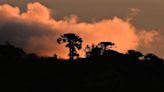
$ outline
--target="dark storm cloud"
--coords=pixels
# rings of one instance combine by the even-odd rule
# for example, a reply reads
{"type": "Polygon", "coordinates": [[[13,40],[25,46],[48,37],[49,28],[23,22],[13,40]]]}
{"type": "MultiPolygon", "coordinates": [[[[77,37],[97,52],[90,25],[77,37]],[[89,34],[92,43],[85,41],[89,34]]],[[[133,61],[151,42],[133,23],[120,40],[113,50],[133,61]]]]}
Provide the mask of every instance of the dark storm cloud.
{"type": "Polygon", "coordinates": [[[0,27],[0,32],[1,42],[3,42],[8,41],[13,43],[13,44],[17,43],[19,46],[28,45],[23,43],[26,42],[27,42],[28,39],[33,36],[38,36],[40,37],[46,35],[50,35],[53,33],[49,30],[51,29],[47,29],[43,26],[37,25],[29,25],[22,23],[15,22],[11,23],[8,23],[0,27]],[[36,30],[38,31],[35,31],[36,30]],[[44,31],[45,30],[47,31],[44,31]]]}
{"type": "Polygon", "coordinates": [[[11,21],[14,23],[7,23],[0,27],[0,43],[3,44],[6,42],[10,42],[10,43],[22,48],[27,51],[29,52],[42,53],[42,51],[50,51],[56,46],[52,46],[53,44],[53,42],[55,43],[55,39],[54,42],[53,40],[58,33],[55,33],[55,31],[50,29],[51,28],[46,28],[48,27],[42,24],[36,23],[34,23],[29,25],[25,23],[21,22],[11,21]],[[52,44],[47,44],[44,42],[41,43],[36,41],[37,42],[34,42],[32,41],[36,39],[40,39],[40,40],[49,42],[51,39],[52,43],[52,44]],[[44,37],[49,37],[49,39],[47,39],[44,37]],[[51,38],[52,36],[52,39],[51,38]]]}

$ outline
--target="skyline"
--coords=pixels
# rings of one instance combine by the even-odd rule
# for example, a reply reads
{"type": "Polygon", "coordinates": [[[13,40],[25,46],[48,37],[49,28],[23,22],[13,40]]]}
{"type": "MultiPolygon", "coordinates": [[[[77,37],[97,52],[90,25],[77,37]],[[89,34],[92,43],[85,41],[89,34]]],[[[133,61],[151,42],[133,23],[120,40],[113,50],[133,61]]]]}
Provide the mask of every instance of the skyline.
{"type": "MultiPolygon", "coordinates": [[[[8,33],[13,34],[7,28],[8,32],[1,30],[4,30],[4,24],[7,24],[7,26],[13,26],[13,30],[14,29],[16,28],[12,25],[17,25],[16,29],[19,30],[25,30],[27,31],[20,32],[17,38],[21,38],[23,33],[25,34],[34,35],[32,36],[27,36],[27,38],[23,37],[24,40],[20,41],[13,41],[15,46],[15,44],[24,48],[27,46],[21,46],[26,44],[23,43],[29,44],[33,43],[33,46],[30,45],[28,49],[34,48],[30,51],[38,51],[35,53],[39,53],[38,49],[45,49],[45,53],[47,48],[49,48],[50,49],[46,51],[55,51],[54,48],[60,48],[58,47],[53,47],[57,44],[50,44],[50,46],[43,48],[42,47],[36,48],[38,45],[47,45],[52,42],[53,36],[59,36],[64,32],[74,32],[80,34],[85,41],[86,39],[86,34],[87,34],[92,35],[93,35],[89,42],[83,44],[84,47],[87,43],[97,43],[101,41],[107,40],[110,41],[115,42],[118,49],[117,50],[125,52],[124,50],[133,49],[139,50],[142,52],[148,53],[151,52],[160,56],[163,58],[164,56],[164,52],[162,49],[164,46],[163,41],[161,41],[163,34],[162,17],[159,22],[159,20],[154,21],[154,15],[150,15],[148,18],[143,12],[144,10],[139,7],[128,7],[125,12],[120,10],[120,12],[118,11],[110,11],[109,10],[110,14],[106,12],[107,14],[102,14],[105,16],[100,15],[96,15],[100,13],[98,13],[93,11],[93,15],[91,14],[86,14],[87,10],[79,8],[82,11],[77,12],[77,10],[72,10],[66,6],[65,5],[66,9],[64,12],[64,8],[59,7],[60,3],[62,4],[63,1],[56,1],[59,5],[55,7],[52,7],[52,5],[47,5],[49,4],[53,2],[54,1],[45,2],[39,3],[32,3],[30,4],[28,10],[27,8],[25,9],[27,2],[21,2],[20,4],[25,3],[23,4],[24,8],[20,5],[19,5],[17,1],[17,9],[13,9],[12,3],[14,6],[14,2],[10,1],[10,2],[2,0],[1,2],[0,0],[0,7],[4,7],[0,9],[1,13],[0,16],[1,16],[0,20],[1,20],[0,24],[1,38],[0,43],[3,43],[5,39],[6,40],[9,38],[2,36],[3,34],[7,35],[8,33]],[[28,12],[30,9],[32,10],[39,9],[44,9],[43,13],[39,12],[39,14],[35,11],[30,13],[36,15],[38,16],[33,16],[38,20],[34,21],[33,21],[28,12]],[[32,27],[33,31],[30,32],[23,28],[19,28],[21,23],[22,27],[32,27]],[[42,40],[40,40],[40,36],[47,41],[43,44],[41,44],[42,40]],[[97,37],[103,38],[96,41],[93,40],[97,37]],[[152,18],[151,22],[147,21],[150,16],[152,18]],[[39,31],[34,34],[32,32],[39,29],[40,29],[39,31]],[[61,28],[61,23],[66,26],[64,27],[66,28],[61,28]],[[99,29],[99,30],[96,35],[95,33],[95,29],[99,29]],[[131,21],[127,21],[128,17],[133,19],[131,21]],[[4,5],[4,3],[8,3],[10,7],[4,5]],[[41,31],[41,29],[47,30],[49,30],[47,32],[41,31]],[[32,24],[36,24],[34,23],[37,22],[37,26],[33,26],[32,24]],[[136,13],[136,15],[131,17],[130,15],[136,13]],[[8,16],[3,16],[4,13],[8,14],[8,16]],[[116,31],[121,34],[119,34],[115,33],[114,31],[116,31]],[[11,9],[13,11],[8,11],[7,9],[11,9]],[[10,17],[14,17],[18,19],[13,19],[10,17]],[[132,10],[139,10],[139,12],[134,11],[132,10]],[[30,25],[26,22],[31,22],[31,24],[30,25]],[[35,44],[34,43],[33,41],[39,42],[35,44]],[[64,18],[62,17],[67,16],[67,18],[62,19],[64,18]],[[86,30],[86,33],[82,31],[82,30],[86,30]],[[75,16],[70,17],[68,16],[73,15],[75,16]],[[92,31],[88,33],[89,30],[93,30],[92,31]],[[65,30],[69,28],[69,31],[65,30]],[[87,15],[91,15],[89,16],[87,18],[87,15]],[[151,23],[153,22],[158,22],[156,23],[151,23]],[[121,27],[119,28],[117,30],[117,27],[121,27]],[[24,41],[28,40],[29,41],[25,42],[24,41]],[[71,12],[67,12],[65,11],[70,11],[71,12]],[[49,35],[45,35],[45,34],[45,33],[49,35]],[[104,36],[100,36],[100,34],[102,35],[104,36]],[[128,34],[128,36],[124,35],[128,34]],[[123,39],[122,41],[119,40],[123,39]],[[21,11],[21,13],[18,12],[21,11]],[[9,22],[10,25],[8,25],[9,22]],[[30,7],[31,4],[31,9],[30,7]],[[50,10],[51,12],[48,11],[50,10]],[[40,20],[38,19],[41,18],[40,20]],[[143,19],[145,20],[140,20],[143,19]],[[148,24],[146,23],[149,22],[148,24]],[[48,28],[51,27],[53,28],[48,28]],[[56,35],[51,35],[54,34],[56,35]],[[126,44],[128,45],[123,45],[126,44]]],[[[159,12],[160,13],[155,13],[158,11],[148,11],[150,12],[159,15],[159,16],[155,18],[160,18],[163,14],[159,12]]],[[[80,1],[84,4],[87,4],[88,1],[80,1]]],[[[11,40],[16,39],[14,36],[9,39],[11,40]]],[[[155,1],[159,4],[158,2],[163,2],[162,1],[158,0],[160,1],[155,1]]],[[[101,8],[100,10],[96,10],[100,12],[101,12],[101,8]]],[[[79,4],[75,2],[74,2],[74,4],[79,4]]],[[[112,8],[106,8],[110,10],[112,8]]],[[[99,5],[103,5],[105,4],[101,4],[99,5]]],[[[156,3],[153,4],[156,5],[156,3]]],[[[161,9],[163,8],[158,8],[161,9]]],[[[36,10],[39,11],[41,10],[36,10]]],[[[104,12],[105,13],[105,9],[104,12]]]]}

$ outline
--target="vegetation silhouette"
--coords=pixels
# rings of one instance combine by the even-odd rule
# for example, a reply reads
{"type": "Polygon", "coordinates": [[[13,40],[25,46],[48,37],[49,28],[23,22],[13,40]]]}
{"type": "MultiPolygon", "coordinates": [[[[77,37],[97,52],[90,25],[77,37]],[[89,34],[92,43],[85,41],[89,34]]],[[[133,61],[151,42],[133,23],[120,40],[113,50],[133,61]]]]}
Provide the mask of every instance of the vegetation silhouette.
{"type": "Polygon", "coordinates": [[[88,46],[86,46],[84,51],[86,52],[86,57],[93,57],[97,56],[104,55],[109,51],[110,51],[110,50],[115,44],[111,42],[101,42],[99,43],[97,44],[99,45],[92,44],[92,46],[86,45],[88,46]]]}
{"type": "Polygon", "coordinates": [[[87,45],[84,51],[86,52],[86,56],[87,58],[90,57],[95,57],[101,55],[102,50],[103,49],[98,46],[93,44],[92,45],[92,46],[87,45]]]}
{"type": "Polygon", "coordinates": [[[70,61],[74,61],[73,60],[75,56],[78,57],[79,57],[79,55],[76,50],[76,47],[79,51],[82,47],[82,38],[81,38],[77,35],[73,33],[67,33],[61,36],[61,37],[57,39],[57,41],[59,44],[63,43],[67,43],[66,46],[67,47],[69,48],[69,53],[70,61]]]}
{"type": "Polygon", "coordinates": [[[110,42],[101,42],[97,45],[100,45],[103,50],[106,51],[108,49],[109,45],[111,49],[113,45],[116,45],[114,43],[110,42]]]}
{"type": "Polygon", "coordinates": [[[134,50],[128,50],[127,56],[128,55],[135,58],[139,58],[144,56],[142,53],[134,50]]]}
{"type": "MultiPolygon", "coordinates": [[[[145,55],[138,51],[130,50],[125,54],[112,50],[114,43],[108,42],[101,42],[96,45],[90,45],[92,46],[87,45],[85,50],[86,52],[86,58],[81,58],[75,59],[74,62],[69,62],[69,60],[63,59],[59,59],[55,53],[53,57],[43,57],[39,56],[34,53],[28,53],[24,52],[21,48],[18,48],[8,43],[0,46],[0,83],[1,87],[0,92],[60,92],[85,92],[89,91],[102,92],[153,92],[151,91],[164,92],[164,60],[160,58],[154,54],[149,53],[145,55]]],[[[82,40],[79,36],[69,33],[61,36],[57,41],[60,43],[67,43],[66,46],[70,49],[70,59],[73,59],[75,57],[74,53],[77,54],[76,49],[81,48],[82,40]]]]}

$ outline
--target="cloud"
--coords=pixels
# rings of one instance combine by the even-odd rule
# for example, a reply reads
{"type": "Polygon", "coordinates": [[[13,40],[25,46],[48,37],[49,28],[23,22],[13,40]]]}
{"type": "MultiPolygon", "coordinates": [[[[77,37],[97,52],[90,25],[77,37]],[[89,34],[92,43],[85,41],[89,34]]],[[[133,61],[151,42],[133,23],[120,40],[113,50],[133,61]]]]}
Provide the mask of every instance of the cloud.
{"type": "MultiPolygon", "coordinates": [[[[65,17],[61,20],[57,20],[53,18],[52,17],[52,13],[53,14],[51,10],[43,5],[37,2],[35,3],[29,3],[27,6],[27,10],[26,12],[20,13],[20,9],[7,4],[0,5],[0,43],[5,43],[3,42],[8,41],[13,44],[19,47],[21,47],[27,52],[32,52],[36,53],[40,55],[52,55],[55,53],[60,56],[65,58],[68,54],[68,49],[63,45],[61,45],[57,44],[56,39],[61,35],[65,33],[75,33],[79,35],[79,36],[83,38],[83,48],[88,44],[92,44],[92,43],[96,44],[102,41],[110,41],[115,43],[117,47],[117,48],[114,49],[121,52],[125,52],[130,49],[135,49],[140,45],[140,41],[141,39],[148,44],[152,42],[154,38],[157,33],[155,32],[147,33],[147,31],[140,31],[140,35],[138,35],[138,34],[134,25],[133,25],[128,21],[115,16],[111,19],[103,19],[103,20],[91,23],[83,22],[78,22],[78,17],[74,15],[72,15],[69,17],[65,17]],[[149,37],[144,37],[144,35],[146,35],[149,37]]],[[[80,50],[80,55],[84,57],[85,54],[83,50],[80,50]]]]}
{"type": "Polygon", "coordinates": [[[136,8],[131,8],[130,11],[129,15],[126,20],[130,22],[130,21],[134,19],[134,18],[140,11],[140,9],[136,8]]]}
{"type": "Polygon", "coordinates": [[[138,33],[140,41],[140,45],[142,45],[147,48],[151,48],[152,43],[158,40],[159,38],[159,34],[156,30],[152,30],[148,32],[144,30],[143,30],[139,32],[138,33]]]}

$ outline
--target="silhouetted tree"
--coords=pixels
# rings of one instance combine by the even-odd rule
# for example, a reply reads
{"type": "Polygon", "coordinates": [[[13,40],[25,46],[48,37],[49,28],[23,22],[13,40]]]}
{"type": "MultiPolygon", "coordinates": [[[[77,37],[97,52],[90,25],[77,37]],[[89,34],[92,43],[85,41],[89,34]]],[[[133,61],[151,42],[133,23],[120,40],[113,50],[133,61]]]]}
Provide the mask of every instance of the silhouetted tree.
{"type": "Polygon", "coordinates": [[[115,45],[115,44],[111,42],[101,42],[97,45],[101,47],[99,48],[102,48],[102,53],[101,51],[102,56],[103,54],[107,49],[108,51],[108,48],[113,48],[111,47],[115,45]]]}
{"type": "Polygon", "coordinates": [[[111,42],[101,42],[97,45],[94,45],[94,44],[91,46],[87,45],[85,49],[86,55],[86,57],[96,56],[100,55],[104,55],[104,52],[108,50],[110,49],[108,48],[112,48],[113,44],[114,46],[115,44],[111,42]]]}
{"type": "Polygon", "coordinates": [[[59,44],[63,43],[67,43],[66,46],[67,47],[69,48],[69,54],[70,60],[71,62],[74,58],[74,56],[77,56],[78,58],[79,55],[76,50],[76,49],[80,50],[82,47],[82,38],[77,35],[73,33],[66,33],[68,34],[61,35],[61,37],[57,39],[57,41],[59,44]]]}
{"type": "Polygon", "coordinates": [[[55,54],[52,56],[57,59],[57,55],[55,54]]]}
{"type": "Polygon", "coordinates": [[[142,57],[144,55],[142,53],[134,50],[128,50],[128,51],[127,55],[137,58],[142,57]]]}
{"type": "Polygon", "coordinates": [[[155,64],[159,63],[163,63],[163,60],[154,54],[148,53],[150,54],[148,54],[144,56],[144,61],[148,63],[155,64]]]}
{"type": "Polygon", "coordinates": [[[101,55],[102,48],[99,47],[99,46],[92,44],[92,46],[87,45],[85,49],[86,55],[86,57],[90,57],[97,56],[101,55]]]}

